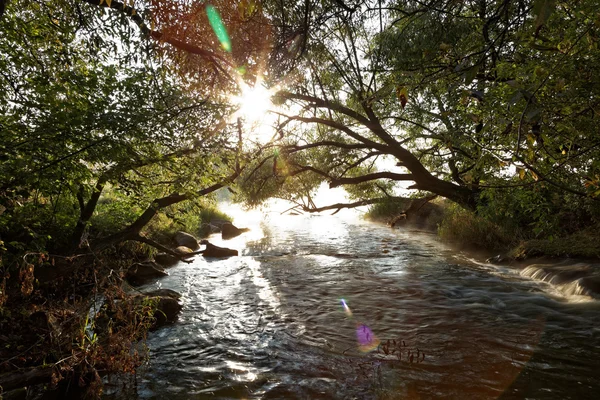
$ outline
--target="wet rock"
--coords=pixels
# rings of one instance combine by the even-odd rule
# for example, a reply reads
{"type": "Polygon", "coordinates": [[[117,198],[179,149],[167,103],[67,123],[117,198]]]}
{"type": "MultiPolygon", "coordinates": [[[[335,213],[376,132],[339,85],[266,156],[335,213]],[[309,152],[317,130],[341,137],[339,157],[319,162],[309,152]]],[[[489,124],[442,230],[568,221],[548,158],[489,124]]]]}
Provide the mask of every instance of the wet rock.
{"type": "Polygon", "coordinates": [[[245,232],[249,231],[249,229],[247,228],[238,228],[232,224],[230,223],[226,223],[221,226],[222,232],[222,238],[225,240],[233,238],[238,236],[245,232]]]}
{"type": "Polygon", "coordinates": [[[168,275],[160,265],[155,262],[151,261],[146,262],[138,263],[132,265],[127,271],[125,275],[125,279],[131,284],[135,286],[138,286],[168,275]]]}
{"type": "Polygon", "coordinates": [[[175,242],[176,242],[178,246],[184,246],[192,250],[196,250],[200,247],[198,243],[198,240],[192,235],[185,232],[179,231],[175,234],[175,242]]]}
{"type": "Polygon", "coordinates": [[[176,257],[170,254],[164,253],[159,253],[155,255],[154,259],[156,263],[163,267],[168,267],[176,265],[179,261],[180,260],[176,257]]]}
{"type": "Polygon", "coordinates": [[[182,256],[191,255],[195,252],[191,249],[185,246],[178,246],[178,247],[174,249],[174,252],[182,256]]]}
{"type": "Polygon", "coordinates": [[[210,222],[210,224],[216,226],[219,230],[220,231],[223,225],[226,224],[230,223],[229,221],[220,219],[212,219],[210,222]]]}
{"type": "Polygon", "coordinates": [[[142,293],[145,295],[151,297],[167,297],[172,298],[178,300],[181,298],[181,294],[173,290],[169,289],[161,288],[163,289],[158,289],[150,291],[146,291],[142,293]]]}
{"type": "Polygon", "coordinates": [[[211,224],[212,223],[202,223],[200,227],[200,231],[201,231],[203,235],[207,235],[221,232],[221,228],[219,226],[211,224]]]}
{"type": "Polygon", "coordinates": [[[506,256],[508,255],[502,254],[498,254],[498,255],[491,257],[486,260],[487,263],[496,264],[502,263],[506,261],[508,261],[509,257],[506,256]]]}
{"type": "Polygon", "coordinates": [[[149,291],[137,296],[136,297],[136,302],[141,305],[145,301],[150,300],[156,302],[156,309],[153,315],[155,321],[150,329],[154,330],[176,321],[182,308],[182,306],[179,301],[182,295],[170,289],[159,289],[157,290],[149,291]]]}
{"type": "Polygon", "coordinates": [[[205,240],[201,243],[206,245],[206,249],[201,252],[204,257],[225,258],[223,257],[238,256],[238,251],[233,249],[225,248],[220,247],[212,244],[205,240]]]}
{"type": "Polygon", "coordinates": [[[157,297],[158,300],[157,309],[154,314],[155,321],[151,329],[156,329],[167,324],[175,322],[177,319],[182,307],[178,299],[170,297],[164,297],[160,296],[162,297],[157,297]]]}

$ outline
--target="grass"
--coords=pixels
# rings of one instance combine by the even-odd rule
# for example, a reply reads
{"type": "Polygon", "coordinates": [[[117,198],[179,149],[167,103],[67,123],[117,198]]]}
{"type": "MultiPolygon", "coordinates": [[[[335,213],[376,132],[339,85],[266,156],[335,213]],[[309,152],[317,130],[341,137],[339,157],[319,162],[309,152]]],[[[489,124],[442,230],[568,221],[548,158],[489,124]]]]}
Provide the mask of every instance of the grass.
{"type": "Polygon", "coordinates": [[[511,259],[521,260],[526,258],[543,256],[552,257],[588,258],[596,259],[600,258],[600,224],[591,227],[567,236],[553,239],[534,239],[524,241],[510,250],[507,255],[511,259]]]}
{"type": "Polygon", "coordinates": [[[498,225],[472,212],[461,208],[455,204],[451,204],[446,208],[444,216],[438,229],[438,233],[441,238],[445,240],[468,246],[475,246],[483,249],[492,250],[506,250],[519,243],[520,234],[518,228],[498,225]]]}

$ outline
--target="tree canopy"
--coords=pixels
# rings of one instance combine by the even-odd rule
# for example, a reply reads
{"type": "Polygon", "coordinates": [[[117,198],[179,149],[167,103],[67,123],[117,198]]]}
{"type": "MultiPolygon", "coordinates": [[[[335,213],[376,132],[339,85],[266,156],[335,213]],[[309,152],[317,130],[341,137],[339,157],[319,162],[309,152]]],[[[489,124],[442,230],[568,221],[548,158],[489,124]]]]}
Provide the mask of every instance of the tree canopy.
{"type": "MultiPolygon", "coordinates": [[[[392,197],[389,182],[410,182],[410,188],[434,193],[495,218],[517,217],[523,224],[533,224],[538,233],[563,227],[564,218],[597,219],[600,196],[598,154],[600,139],[596,127],[598,116],[598,32],[597,2],[509,1],[334,1],[303,3],[303,7],[272,9],[278,38],[289,38],[293,31],[300,39],[301,52],[275,72],[279,78],[301,70],[276,97],[280,102],[296,105],[288,110],[277,155],[277,166],[285,163],[288,176],[309,175],[313,185],[304,187],[314,191],[320,181],[333,187],[344,185],[357,200],[372,202],[392,197]]],[[[285,190],[294,184],[278,168],[263,166],[260,181],[273,180],[261,186],[285,190]]],[[[290,52],[283,48],[275,58],[280,59],[290,52]]]]}

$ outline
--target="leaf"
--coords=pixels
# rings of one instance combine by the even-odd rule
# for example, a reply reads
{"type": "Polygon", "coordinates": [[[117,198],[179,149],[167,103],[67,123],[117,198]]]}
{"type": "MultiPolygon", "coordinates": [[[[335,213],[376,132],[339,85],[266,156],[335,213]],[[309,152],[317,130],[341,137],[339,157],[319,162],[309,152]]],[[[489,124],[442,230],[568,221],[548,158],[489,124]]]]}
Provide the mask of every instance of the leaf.
{"type": "Polygon", "coordinates": [[[529,171],[532,177],[535,181],[538,181],[539,179],[538,175],[533,171],[529,170],[531,171],[529,171]]]}
{"type": "Polygon", "coordinates": [[[109,9],[111,6],[112,0],[105,0],[107,5],[108,5],[109,9]]]}
{"type": "Polygon", "coordinates": [[[526,171],[523,169],[519,169],[518,171],[520,179],[523,180],[525,179],[526,171]]]}
{"type": "Polygon", "coordinates": [[[407,91],[406,87],[397,87],[396,92],[398,98],[401,104],[402,108],[403,109],[404,109],[407,103],[408,99],[407,91]]]}
{"type": "Polygon", "coordinates": [[[474,65],[474,66],[470,68],[464,73],[464,78],[466,86],[467,85],[471,84],[475,78],[477,74],[479,69],[479,65],[474,65]]]}

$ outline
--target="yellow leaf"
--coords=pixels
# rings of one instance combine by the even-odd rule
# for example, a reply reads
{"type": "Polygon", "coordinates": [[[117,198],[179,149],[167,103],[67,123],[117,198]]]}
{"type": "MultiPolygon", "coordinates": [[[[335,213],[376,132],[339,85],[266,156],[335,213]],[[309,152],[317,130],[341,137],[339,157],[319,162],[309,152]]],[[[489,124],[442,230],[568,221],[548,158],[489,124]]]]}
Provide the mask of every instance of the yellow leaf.
{"type": "Polygon", "coordinates": [[[399,100],[403,109],[404,109],[407,103],[408,99],[407,91],[406,87],[397,87],[396,89],[396,93],[399,100]]]}
{"type": "Polygon", "coordinates": [[[101,6],[103,4],[103,0],[100,0],[99,5],[101,6]]]}
{"type": "Polygon", "coordinates": [[[525,175],[526,173],[524,169],[519,169],[519,176],[521,180],[525,179],[525,175]]]}
{"type": "Polygon", "coordinates": [[[539,179],[536,173],[530,170],[531,171],[529,171],[531,175],[535,181],[539,181],[537,180],[539,179]]]}
{"type": "Polygon", "coordinates": [[[109,8],[111,7],[112,0],[106,0],[106,2],[109,8]]]}

